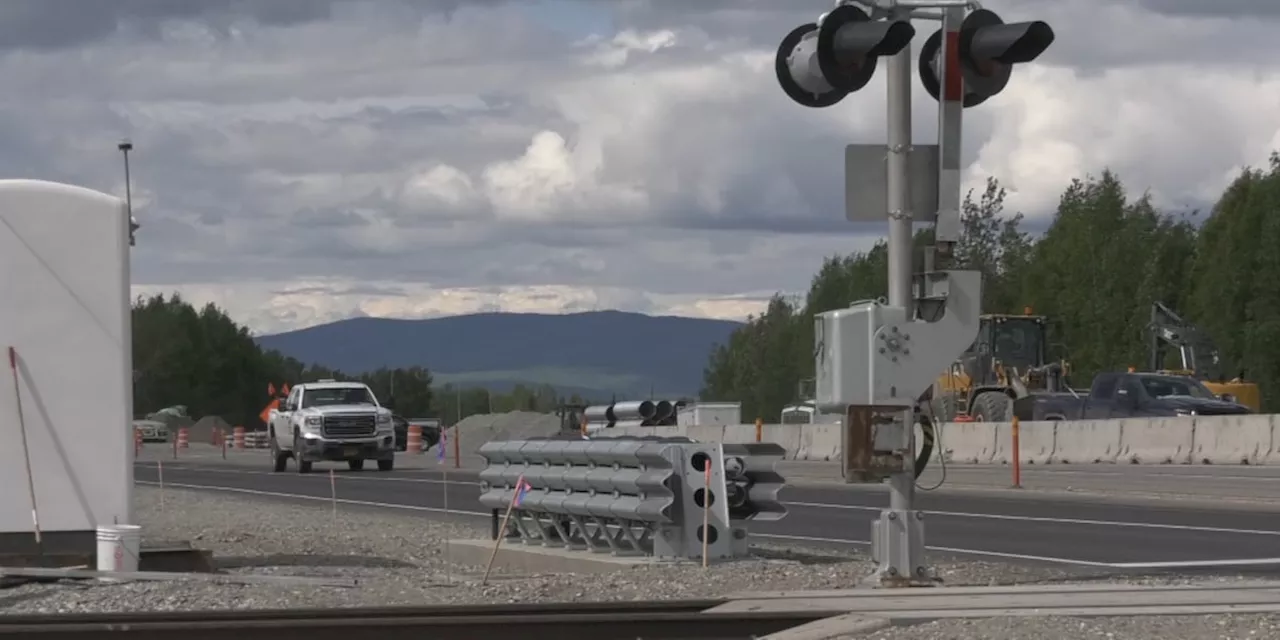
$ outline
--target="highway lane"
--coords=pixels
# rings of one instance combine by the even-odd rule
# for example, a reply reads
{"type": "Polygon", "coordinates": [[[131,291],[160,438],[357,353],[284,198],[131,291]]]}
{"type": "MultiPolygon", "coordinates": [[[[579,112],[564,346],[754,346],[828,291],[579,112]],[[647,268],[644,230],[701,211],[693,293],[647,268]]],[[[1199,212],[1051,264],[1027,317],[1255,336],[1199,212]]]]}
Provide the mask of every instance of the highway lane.
{"type": "MultiPolygon", "coordinates": [[[[1146,502],[1163,499],[1173,499],[1183,503],[1194,501],[1210,506],[1226,499],[1241,505],[1261,505],[1272,510],[1280,506],[1280,467],[1195,465],[1131,465],[1097,464],[1093,465],[1024,465],[1021,474],[1022,492],[1045,492],[1057,499],[1076,497],[1091,499],[1101,496],[1116,497],[1130,501],[1141,497],[1146,502]]],[[[945,469],[935,461],[918,481],[923,487],[937,486],[941,481],[945,492],[964,491],[1008,492],[1012,483],[1012,470],[1006,465],[946,465],[945,469]]],[[[790,481],[807,483],[840,483],[840,463],[783,461],[778,466],[778,471],[790,481]]]]}
{"type": "MultiPolygon", "coordinates": [[[[1164,564],[1233,563],[1280,571],[1280,513],[1180,508],[1175,504],[1157,506],[1104,503],[1062,503],[1027,497],[958,496],[922,493],[919,502],[927,514],[929,544],[936,549],[956,555],[981,555],[1012,560],[1133,569],[1162,569],[1164,564]]],[[[781,522],[752,522],[752,533],[782,541],[840,545],[866,544],[871,520],[886,501],[882,494],[837,487],[788,487],[781,495],[790,512],[781,522]]],[[[442,512],[447,489],[450,510],[477,517],[488,516],[480,504],[473,473],[450,473],[447,484],[439,471],[351,472],[343,469],[336,472],[338,499],[378,506],[442,512]]],[[[328,500],[331,490],[326,471],[304,476],[291,472],[280,474],[210,461],[198,463],[166,463],[163,468],[165,483],[273,494],[277,497],[301,496],[328,500]]],[[[154,462],[135,465],[136,480],[154,483],[159,479],[154,462]]]]}
{"type": "MultiPolygon", "coordinates": [[[[1094,503],[1107,501],[1132,504],[1175,503],[1179,509],[1198,507],[1214,509],[1229,501],[1232,509],[1280,513],[1280,466],[1158,465],[1030,465],[1023,468],[1022,490],[1010,490],[1011,472],[1006,465],[947,465],[945,479],[940,465],[933,464],[919,481],[922,487],[936,487],[942,479],[946,481],[933,495],[948,494],[1024,495],[1034,493],[1044,501],[1094,503]]],[[[777,468],[791,485],[835,486],[841,490],[877,493],[886,501],[884,485],[844,485],[839,479],[839,463],[782,461],[777,468]]],[[[230,464],[259,470],[269,466],[265,450],[228,451],[225,462],[217,448],[193,444],[191,448],[180,452],[179,462],[210,462],[230,464]]],[[[440,469],[435,456],[430,454],[419,456],[401,454],[397,460],[397,469],[440,469]]],[[[147,445],[139,455],[139,460],[163,460],[166,464],[175,461],[170,449],[147,445]]],[[[477,457],[478,463],[460,472],[472,475],[485,464],[477,457]]]]}

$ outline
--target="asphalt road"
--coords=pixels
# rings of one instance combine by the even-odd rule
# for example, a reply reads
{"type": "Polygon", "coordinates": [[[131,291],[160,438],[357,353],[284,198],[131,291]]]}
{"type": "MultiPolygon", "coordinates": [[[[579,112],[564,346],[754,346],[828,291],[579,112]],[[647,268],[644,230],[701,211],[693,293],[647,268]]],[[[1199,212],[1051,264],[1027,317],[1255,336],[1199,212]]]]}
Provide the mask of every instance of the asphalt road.
{"type": "MultiPolygon", "coordinates": [[[[1182,502],[1217,503],[1226,500],[1242,504],[1262,504],[1271,509],[1280,510],[1280,466],[1204,465],[1135,465],[1100,464],[1096,465],[1025,465],[1021,471],[1022,491],[1087,496],[1122,496],[1128,499],[1174,499],[1182,502]]],[[[1008,491],[1013,483],[1012,470],[1008,465],[941,465],[934,463],[929,466],[918,482],[923,486],[934,486],[942,482],[945,491],[1008,491]]],[[[789,482],[840,482],[840,463],[783,461],[777,469],[789,482]]]]}
{"type": "MultiPolygon", "coordinates": [[[[927,540],[934,551],[961,556],[983,556],[995,560],[1048,563],[1130,571],[1174,569],[1205,569],[1235,572],[1246,570],[1280,574],[1280,510],[1185,507],[1169,500],[1157,505],[1045,500],[1035,495],[968,495],[920,493],[918,506],[927,513],[927,540]]],[[[886,504],[884,494],[835,486],[786,487],[781,496],[789,511],[782,521],[750,523],[752,534],[776,542],[794,541],[822,545],[867,545],[872,518],[886,504]]],[[[349,471],[345,468],[335,471],[337,498],[349,504],[443,514],[447,490],[449,512],[458,517],[488,517],[490,513],[479,504],[474,472],[452,472],[446,478],[437,470],[349,471]]],[[[332,494],[326,466],[320,466],[314,474],[273,473],[263,464],[262,470],[215,460],[167,462],[163,465],[164,482],[167,486],[228,491],[270,498],[329,500],[332,494]]],[[[155,462],[139,462],[135,467],[136,481],[157,484],[159,477],[155,462]]]]}

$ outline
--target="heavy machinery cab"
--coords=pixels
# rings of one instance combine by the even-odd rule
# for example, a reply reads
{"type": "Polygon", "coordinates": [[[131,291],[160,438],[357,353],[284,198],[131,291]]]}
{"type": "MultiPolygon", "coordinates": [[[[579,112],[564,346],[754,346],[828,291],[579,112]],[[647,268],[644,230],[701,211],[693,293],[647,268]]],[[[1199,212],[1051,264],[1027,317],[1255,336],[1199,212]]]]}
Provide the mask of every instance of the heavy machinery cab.
{"type": "Polygon", "coordinates": [[[583,426],[583,418],[587,405],[579,403],[563,403],[556,407],[556,414],[560,420],[560,433],[566,434],[571,433],[581,433],[583,426]]]}
{"type": "Polygon", "coordinates": [[[981,316],[978,336],[972,345],[939,381],[938,391],[943,398],[935,410],[944,421],[959,415],[970,415],[983,420],[1002,420],[1012,415],[1012,400],[1027,396],[1031,390],[1057,391],[1065,387],[1066,365],[1061,363],[1048,363],[1047,318],[1029,313],[1021,315],[1005,314],[989,314],[981,316]]]}
{"type": "Polygon", "coordinates": [[[993,370],[997,368],[1015,368],[1020,371],[1042,367],[1046,360],[1046,319],[1042,316],[987,315],[981,318],[979,335],[971,349],[983,360],[990,362],[993,370]]]}

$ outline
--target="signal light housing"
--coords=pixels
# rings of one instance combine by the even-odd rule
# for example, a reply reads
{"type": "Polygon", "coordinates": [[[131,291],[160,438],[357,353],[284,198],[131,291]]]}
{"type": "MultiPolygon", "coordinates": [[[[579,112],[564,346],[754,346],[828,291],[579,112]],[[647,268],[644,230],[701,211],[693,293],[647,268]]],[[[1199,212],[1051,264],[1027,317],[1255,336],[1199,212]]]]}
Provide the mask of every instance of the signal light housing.
{"type": "Polygon", "coordinates": [[[775,57],[775,71],[784,92],[796,102],[804,106],[818,108],[834,105],[847,95],[864,87],[875,74],[877,57],[896,55],[908,45],[915,34],[915,28],[907,21],[874,21],[863,9],[850,5],[843,5],[826,14],[820,24],[806,24],[796,28],[783,39],[775,57]]]}
{"type": "Polygon", "coordinates": [[[938,75],[942,55],[949,55],[952,62],[958,64],[964,87],[963,106],[967,108],[981,104],[1004,89],[1010,80],[1013,65],[1034,61],[1054,42],[1055,35],[1051,27],[1043,21],[1006,23],[993,11],[982,9],[971,12],[965,17],[954,44],[946,43],[943,30],[937,31],[928,38],[921,49],[918,68],[922,84],[928,93],[936,100],[942,99],[942,80],[938,75]]]}

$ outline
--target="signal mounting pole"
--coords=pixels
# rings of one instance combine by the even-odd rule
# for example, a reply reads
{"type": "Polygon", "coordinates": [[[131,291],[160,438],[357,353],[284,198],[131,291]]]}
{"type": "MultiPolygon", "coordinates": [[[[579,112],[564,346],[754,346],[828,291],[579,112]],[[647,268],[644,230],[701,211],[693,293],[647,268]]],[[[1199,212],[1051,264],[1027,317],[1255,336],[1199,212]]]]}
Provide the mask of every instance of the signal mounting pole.
{"type": "MultiPolygon", "coordinates": [[[[913,304],[912,280],[913,270],[913,213],[911,200],[912,186],[909,159],[912,148],[911,75],[911,47],[909,43],[889,59],[887,67],[887,112],[886,199],[888,218],[888,301],[890,306],[901,307],[911,316],[913,304]]],[[[889,513],[902,520],[909,528],[914,509],[915,476],[905,470],[890,475],[888,479],[890,498],[889,510],[881,514],[882,519],[889,513]]],[[[889,18],[910,23],[910,8],[893,8],[889,18]]],[[[908,428],[900,438],[914,449],[914,429],[908,428]]],[[[906,410],[896,424],[913,425],[911,410],[906,410]]],[[[910,566],[923,566],[923,562],[913,562],[910,566]]],[[[912,544],[906,546],[909,555],[912,544]]]]}
{"type": "Polygon", "coordinates": [[[799,26],[786,36],[777,51],[776,72],[783,91],[797,103],[814,109],[832,106],[871,81],[879,57],[888,58],[886,143],[847,145],[845,157],[846,217],[853,222],[888,222],[888,300],[857,303],[849,308],[819,313],[815,327],[815,398],[818,408],[843,411],[841,466],[846,483],[889,482],[890,503],[872,527],[872,552],[877,568],[872,581],[883,586],[929,585],[936,582],[924,558],[924,513],[914,507],[915,480],[929,457],[923,450],[917,460],[913,436],[918,413],[926,435],[933,436],[939,427],[928,416],[933,382],[976,338],[981,301],[981,273],[944,269],[960,236],[962,109],[980,104],[1006,88],[1013,65],[1036,59],[1054,40],[1053,30],[1042,21],[1007,24],[973,0],[836,0],[834,9],[813,23],[799,26]],[[922,45],[918,68],[924,89],[938,102],[938,144],[913,146],[910,42],[915,34],[911,19],[940,21],[943,26],[922,45]],[[933,224],[936,243],[925,251],[925,272],[914,274],[914,223],[933,224]]]}

